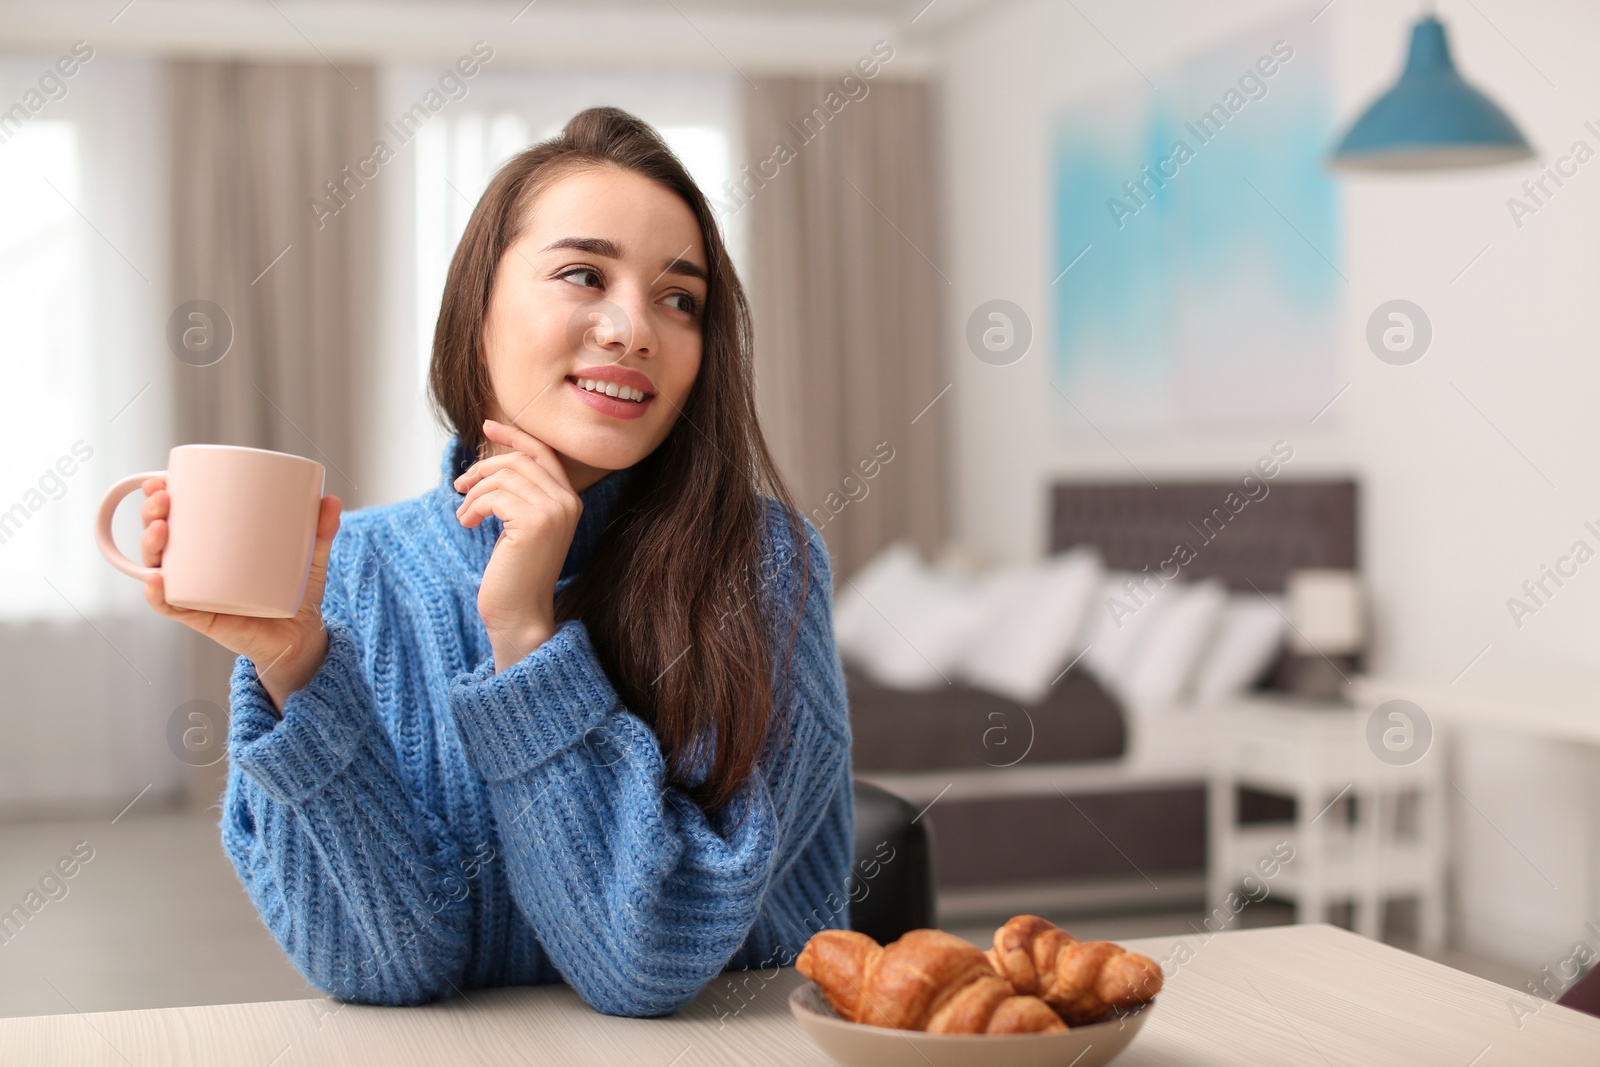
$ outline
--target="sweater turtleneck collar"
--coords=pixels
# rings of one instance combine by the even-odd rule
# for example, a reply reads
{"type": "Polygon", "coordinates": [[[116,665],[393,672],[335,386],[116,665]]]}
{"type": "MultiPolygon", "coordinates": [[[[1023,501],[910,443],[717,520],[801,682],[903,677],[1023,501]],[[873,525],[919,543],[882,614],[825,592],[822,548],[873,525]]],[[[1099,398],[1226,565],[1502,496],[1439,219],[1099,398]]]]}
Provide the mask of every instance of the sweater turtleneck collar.
{"type": "MultiPolygon", "coordinates": [[[[475,461],[462,445],[458,435],[453,435],[444,447],[440,482],[435,491],[444,522],[455,543],[459,545],[470,567],[481,576],[504,526],[498,516],[490,515],[474,529],[463,527],[454,515],[465,495],[454,488],[454,480],[475,461]]],[[[583,509],[558,581],[559,586],[582,571],[596,550],[602,534],[610,522],[623,489],[634,474],[635,468],[631,467],[609,472],[579,494],[583,509]]]]}

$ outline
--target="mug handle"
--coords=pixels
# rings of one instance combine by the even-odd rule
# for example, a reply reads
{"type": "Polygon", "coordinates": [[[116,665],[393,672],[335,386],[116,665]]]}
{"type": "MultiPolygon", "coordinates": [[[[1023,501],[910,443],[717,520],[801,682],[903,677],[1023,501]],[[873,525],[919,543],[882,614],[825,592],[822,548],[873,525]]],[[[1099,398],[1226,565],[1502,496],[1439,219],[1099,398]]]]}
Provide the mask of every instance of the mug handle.
{"type": "Polygon", "coordinates": [[[112,535],[112,519],[121,500],[140,486],[145,479],[152,477],[167,477],[167,471],[144,472],[127,476],[112,486],[103,498],[98,514],[95,531],[97,544],[104,557],[117,569],[133,577],[144,580],[162,573],[159,568],[147,567],[133,563],[117,548],[112,535]]]}

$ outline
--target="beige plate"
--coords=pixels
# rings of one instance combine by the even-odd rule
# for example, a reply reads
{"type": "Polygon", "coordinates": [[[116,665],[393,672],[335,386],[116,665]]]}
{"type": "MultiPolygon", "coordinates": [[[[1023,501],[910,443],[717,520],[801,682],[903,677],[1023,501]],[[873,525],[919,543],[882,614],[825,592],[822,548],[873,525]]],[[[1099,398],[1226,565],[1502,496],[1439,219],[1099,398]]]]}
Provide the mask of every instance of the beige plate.
{"type": "Polygon", "coordinates": [[[846,1022],[831,1009],[814,983],[808,981],[794,989],[789,998],[791,1010],[812,1040],[833,1059],[846,1067],[979,1067],[1092,1067],[1109,1063],[1127,1047],[1151,1013],[1155,1001],[1122,1018],[1073,1028],[1065,1032],[1017,1035],[940,1035],[846,1022]]]}

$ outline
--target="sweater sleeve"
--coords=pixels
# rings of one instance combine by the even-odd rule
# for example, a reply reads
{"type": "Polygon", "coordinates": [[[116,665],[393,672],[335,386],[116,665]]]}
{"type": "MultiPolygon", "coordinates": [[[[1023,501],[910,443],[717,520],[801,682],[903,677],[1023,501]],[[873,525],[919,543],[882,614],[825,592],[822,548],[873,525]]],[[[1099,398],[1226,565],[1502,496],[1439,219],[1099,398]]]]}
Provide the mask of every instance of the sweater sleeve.
{"type": "MultiPolygon", "coordinates": [[[[831,632],[831,573],[825,544],[807,521],[811,567],[787,700],[788,740],[772,746],[730,804],[710,817],[684,792],[669,784],[660,745],[647,723],[621,703],[580,620],[566,620],[544,644],[497,674],[491,661],[453,680],[450,703],[469,758],[488,782],[512,893],[556,969],[589,1005],[607,1014],[645,1016],[668,1014],[691,1001],[743,946],[765,905],[797,913],[768,915],[775,927],[796,929],[827,892],[843,898],[850,860],[850,842],[821,851],[832,857],[816,875],[816,899],[780,904],[769,890],[805,847],[841,788],[850,789],[848,721],[842,672],[831,632]]],[[[793,612],[798,567],[785,567],[773,582],[777,601],[793,612]]],[[[779,612],[784,640],[795,616],[779,612]]]]}
{"type": "Polygon", "coordinates": [[[287,696],[280,721],[250,659],[238,658],[231,678],[230,765],[223,802],[222,845],[260,916],[294,965],[314,986],[342,1000],[391,1005],[418,1003],[447,994],[461,981],[469,951],[469,905],[462,850],[442,822],[407,792],[362,659],[361,638],[344,590],[352,544],[342,528],[331,553],[323,609],[328,638],[328,656],[308,684],[287,696]]]}

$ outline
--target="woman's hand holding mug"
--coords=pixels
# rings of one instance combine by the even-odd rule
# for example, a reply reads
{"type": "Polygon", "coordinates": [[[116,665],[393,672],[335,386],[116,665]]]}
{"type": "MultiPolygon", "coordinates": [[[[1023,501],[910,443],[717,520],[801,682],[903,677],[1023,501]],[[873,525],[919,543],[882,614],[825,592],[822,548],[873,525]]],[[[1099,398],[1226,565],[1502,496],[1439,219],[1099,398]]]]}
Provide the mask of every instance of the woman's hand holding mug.
{"type": "MultiPolygon", "coordinates": [[[[307,684],[322,664],[327,650],[327,638],[321,611],[329,553],[340,522],[342,503],[337,496],[322,496],[310,571],[299,612],[290,618],[265,618],[175,607],[166,601],[163,575],[157,573],[145,579],[145,599],[158,612],[191,628],[231,650],[252,660],[258,676],[280,715],[288,695],[307,684]]],[[[170,501],[165,479],[154,475],[143,482],[145,497],[141,510],[143,532],[140,543],[144,565],[158,568],[167,544],[170,501]]]]}
{"type": "Polygon", "coordinates": [[[167,470],[133,474],[119,480],[106,492],[96,519],[96,542],[111,565],[144,583],[146,599],[156,611],[253,660],[259,678],[280,715],[288,696],[315,676],[326,655],[327,641],[321,611],[330,548],[340,524],[341,501],[323,494],[323,465],[304,457],[243,446],[189,443],[170,450],[167,470]],[[144,490],[141,547],[144,567],[128,559],[113,542],[112,523],[119,501],[139,487],[144,490]]]}
{"type": "Polygon", "coordinates": [[[513,450],[477,461],[455,480],[455,488],[466,495],[456,514],[463,527],[474,528],[492,513],[504,523],[481,582],[477,604],[493,648],[497,673],[523,658],[555,634],[554,606],[555,586],[571,545],[583,505],[554,449],[516,426],[485,420],[487,439],[513,450]]]}

